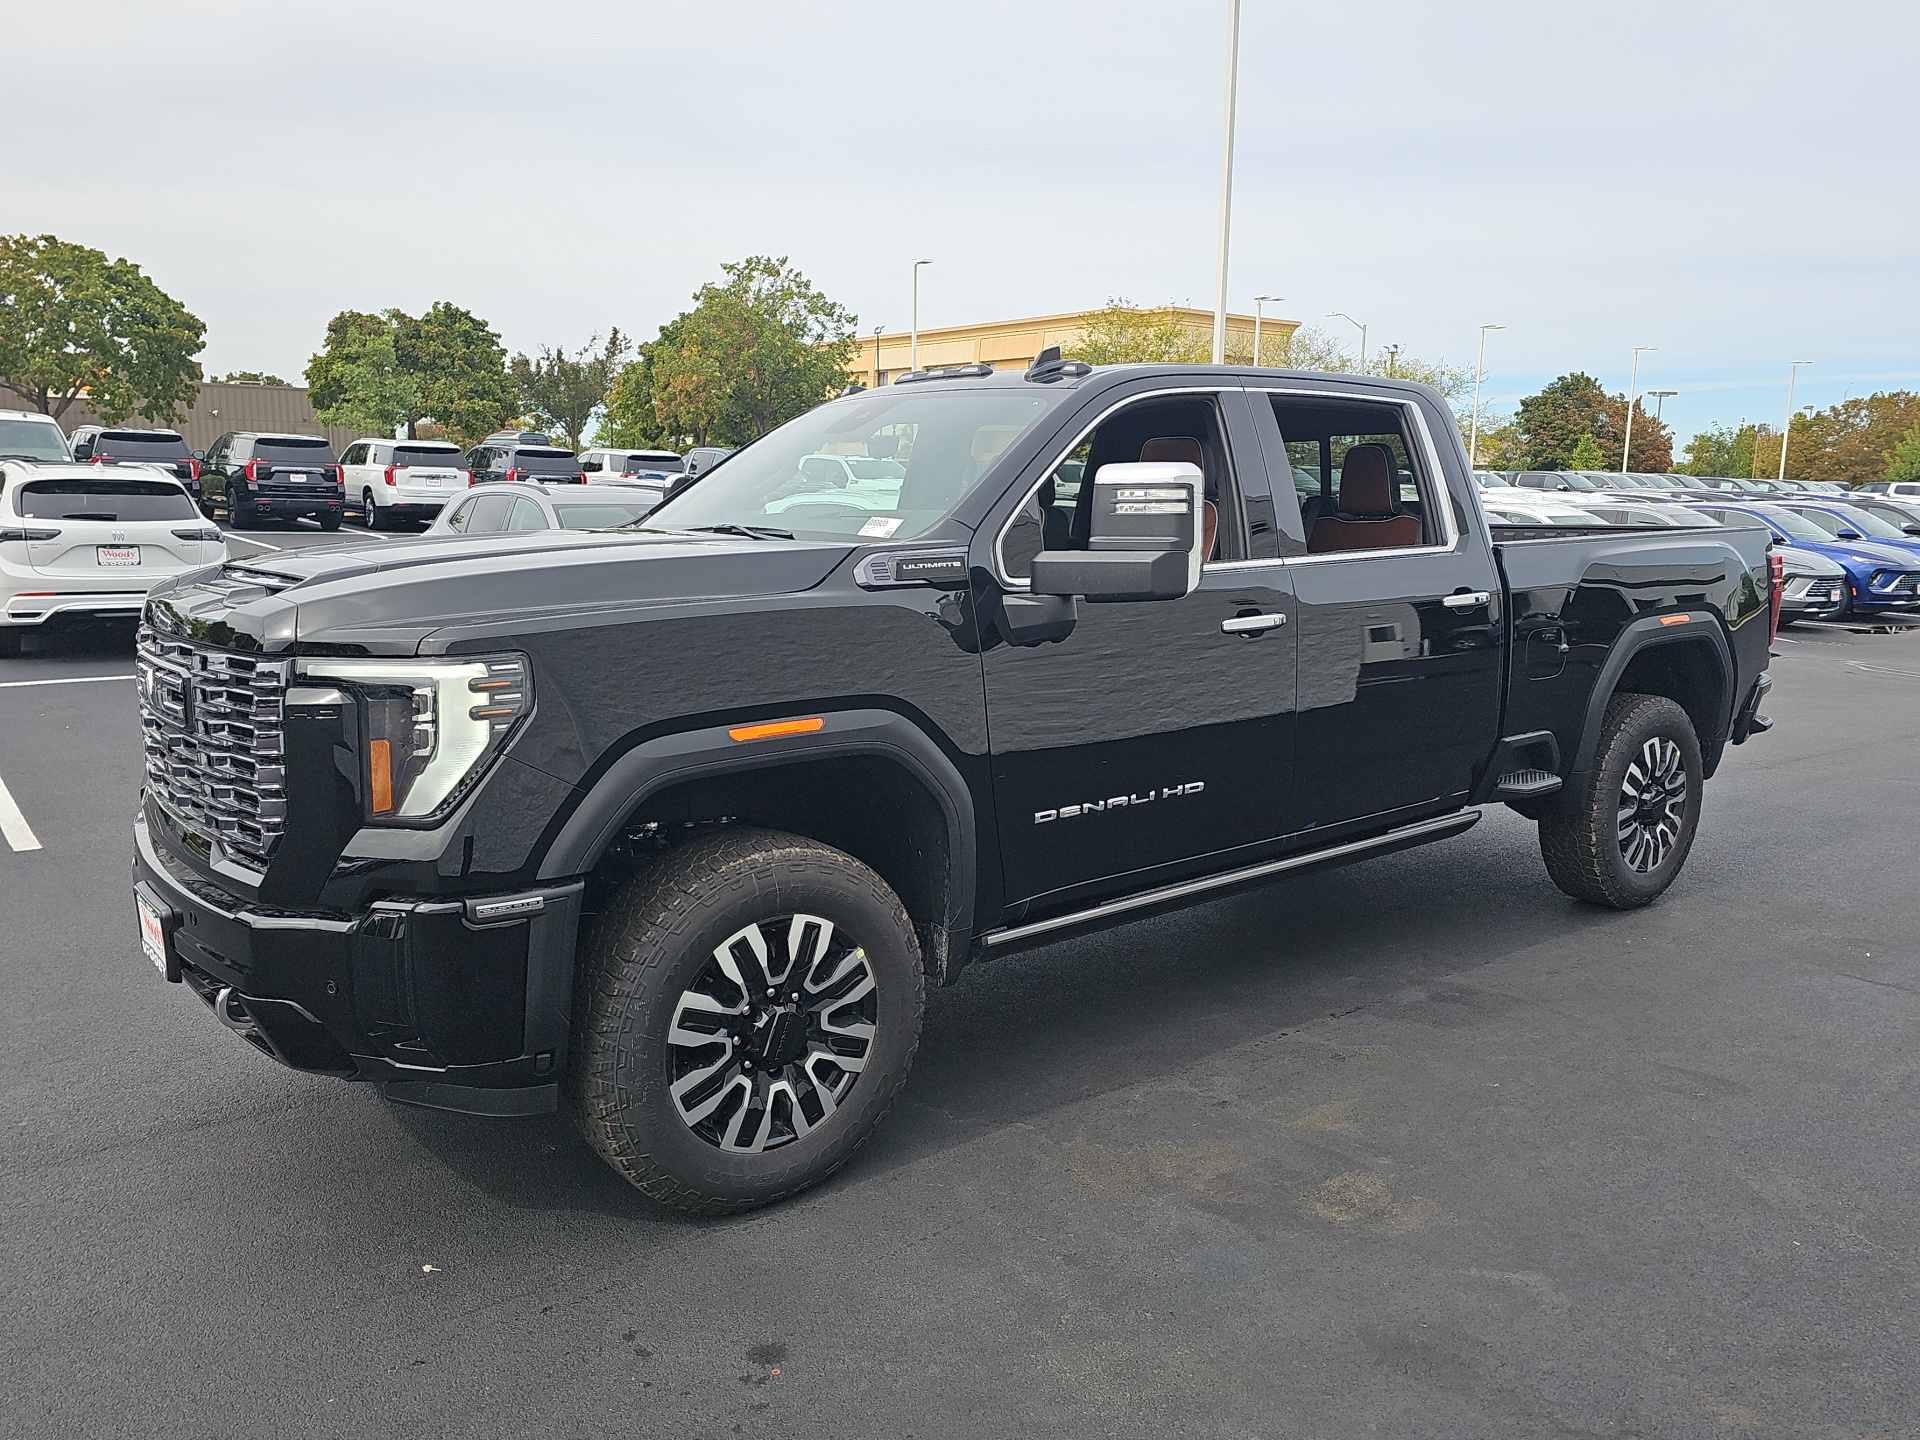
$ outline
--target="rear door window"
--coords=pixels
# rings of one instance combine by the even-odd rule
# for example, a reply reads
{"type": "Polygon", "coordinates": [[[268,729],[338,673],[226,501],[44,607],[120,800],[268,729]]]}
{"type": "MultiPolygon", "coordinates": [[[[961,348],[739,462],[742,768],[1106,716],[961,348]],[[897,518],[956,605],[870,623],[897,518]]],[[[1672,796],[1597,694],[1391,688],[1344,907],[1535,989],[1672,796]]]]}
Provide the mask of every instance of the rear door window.
{"type": "Polygon", "coordinates": [[[464,532],[468,534],[498,533],[504,530],[508,514],[514,502],[514,497],[503,494],[492,494],[481,497],[474,504],[464,532]]]}
{"type": "Polygon", "coordinates": [[[509,531],[519,532],[543,530],[548,528],[544,514],[539,506],[533,501],[521,498],[515,500],[507,527],[509,531]]]}
{"type": "Polygon", "coordinates": [[[102,477],[61,477],[25,482],[16,493],[15,507],[22,517],[51,520],[145,521],[199,518],[195,505],[182,486],[164,481],[131,480],[102,477]]]}

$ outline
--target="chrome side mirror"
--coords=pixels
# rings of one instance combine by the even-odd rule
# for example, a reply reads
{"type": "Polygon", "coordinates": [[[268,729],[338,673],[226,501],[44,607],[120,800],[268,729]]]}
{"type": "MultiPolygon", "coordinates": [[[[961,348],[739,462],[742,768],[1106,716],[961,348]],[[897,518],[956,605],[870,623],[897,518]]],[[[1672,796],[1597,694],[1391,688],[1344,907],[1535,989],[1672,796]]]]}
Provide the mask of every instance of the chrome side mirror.
{"type": "Polygon", "coordinates": [[[1199,586],[1205,497],[1200,468],[1185,462],[1147,462],[1103,465],[1094,476],[1087,550],[1043,551],[1031,561],[1032,594],[1084,598],[1091,604],[1181,599],[1199,586]]]}

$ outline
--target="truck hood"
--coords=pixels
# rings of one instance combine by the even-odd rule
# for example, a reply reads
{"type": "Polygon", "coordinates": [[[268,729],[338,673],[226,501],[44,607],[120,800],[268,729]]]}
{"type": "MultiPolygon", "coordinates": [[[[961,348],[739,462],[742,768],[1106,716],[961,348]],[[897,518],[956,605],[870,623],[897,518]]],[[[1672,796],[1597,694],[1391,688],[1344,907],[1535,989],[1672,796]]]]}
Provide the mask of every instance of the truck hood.
{"type": "Polygon", "coordinates": [[[546,532],[350,543],[266,554],[183,576],[154,588],[147,609],[147,621],[158,629],[234,649],[273,652],[306,645],[351,645],[373,654],[408,654],[441,648],[429,638],[444,627],[485,631],[492,616],[518,624],[598,611],[791,593],[815,587],[847,557],[853,546],[829,543],[678,533],[546,532]]]}

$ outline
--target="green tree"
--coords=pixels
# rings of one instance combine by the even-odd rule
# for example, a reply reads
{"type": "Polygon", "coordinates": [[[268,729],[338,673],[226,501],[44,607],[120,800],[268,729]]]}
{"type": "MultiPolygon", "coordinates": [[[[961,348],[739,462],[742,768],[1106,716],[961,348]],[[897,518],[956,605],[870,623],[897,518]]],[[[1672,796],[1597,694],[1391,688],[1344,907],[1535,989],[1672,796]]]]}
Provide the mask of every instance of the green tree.
{"type": "Polygon", "coordinates": [[[1884,477],[1887,481],[1911,481],[1920,480],[1920,421],[1904,433],[1889,455],[1884,477]]]}
{"type": "Polygon", "coordinates": [[[538,360],[516,354],[508,371],[515,384],[522,413],[550,430],[562,432],[575,450],[580,449],[587,427],[596,413],[607,404],[613,384],[632,345],[615,326],[603,346],[597,334],[574,355],[561,348],[542,347],[538,360]]]}
{"type": "Polygon", "coordinates": [[[395,334],[407,318],[395,309],[378,315],[349,311],[341,312],[329,322],[324,350],[312,358],[306,370],[310,398],[321,423],[383,436],[392,435],[399,426],[412,426],[421,415],[418,383],[400,367],[395,334]]]}
{"type": "Polygon", "coordinates": [[[109,260],[103,252],[47,236],[0,236],[0,384],[58,421],[83,393],[94,413],[113,424],[136,412],[154,422],[174,420],[197,394],[200,370],[195,358],[204,347],[205,325],[125,259],[109,260]]]}
{"type": "Polygon", "coordinates": [[[252,371],[237,371],[222,375],[210,377],[210,383],[244,383],[279,386],[285,386],[289,383],[282,378],[266,372],[252,371]]]}
{"type": "Polygon", "coordinates": [[[1596,471],[1608,468],[1601,447],[1592,434],[1588,433],[1580,436],[1570,454],[1567,469],[1596,471]]]}
{"type": "MultiPolygon", "coordinates": [[[[1608,394],[1596,379],[1580,371],[1554,379],[1537,394],[1521,399],[1515,421],[1524,445],[1525,468],[1549,470],[1578,468],[1619,469],[1628,422],[1625,396],[1608,394]],[[1591,436],[1601,453],[1603,464],[1582,467],[1572,464],[1574,450],[1582,436],[1591,436]]],[[[1636,399],[1633,410],[1630,466],[1639,471],[1665,472],[1672,466],[1672,435],[1667,426],[1646,413],[1636,399]]]]}
{"type": "Polygon", "coordinates": [[[724,281],[700,288],[694,307],[669,323],[646,349],[644,361],[654,422],[663,434],[695,444],[742,444],[811,408],[847,385],[857,317],[821,293],[784,258],[756,256],[723,267],[724,281]]]}
{"type": "MultiPolygon", "coordinates": [[[[1211,332],[1187,324],[1173,306],[1142,310],[1123,297],[1111,297],[1106,307],[1085,316],[1078,338],[1062,348],[1064,357],[1092,364],[1176,363],[1205,364],[1211,359],[1211,332]]],[[[1269,348],[1263,335],[1262,350],[1269,348]]]]}
{"type": "Polygon", "coordinates": [[[421,422],[431,418],[445,435],[470,445],[515,415],[516,395],[498,335],[469,311],[438,301],[424,315],[414,318],[395,308],[375,314],[345,310],[328,323],[324,348],[310,359],[306,372],[310,395],[321,421],[387,435],[402,424],[411,438],[419,438],[421,422]]]}
{"type": "Polygon", "coordinates": [[[653,405],[653,372],[651,357],[655,341],[639,345],[634,359],[621,368],[610,386],[600,438],[602,443],[633,448],[658,448],[671,444],[678,438],[668,433],[653,405]]]}

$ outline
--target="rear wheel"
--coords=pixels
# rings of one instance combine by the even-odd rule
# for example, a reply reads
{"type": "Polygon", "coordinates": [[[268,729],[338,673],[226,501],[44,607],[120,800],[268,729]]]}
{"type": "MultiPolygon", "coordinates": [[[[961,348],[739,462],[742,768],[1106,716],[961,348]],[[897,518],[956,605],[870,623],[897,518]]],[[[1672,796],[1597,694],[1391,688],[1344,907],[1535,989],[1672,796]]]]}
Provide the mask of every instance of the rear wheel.
{"type": "Polygon", "coordinates": [[[1680,705],[1664,697],[1627,693],[1612,697],[1605,712],[1599,742],[1585,786],[1540,819],[1540,849],[1551,878],[1568,896],[1621,910],[1646,905],[1665,891],[1683,867],[1695,834],[1701,807],[1703,777],[1700,748],[1691,721],[1680,705]]]}
{"type": "Polygon", "coordinates": [[[363,490],[361,499],[363,512],[368,528],[377,531],[383,531],[391,527],[377,505],[372,490],[368,488],[363,490]]]}
{"type": "Polygon", "coordinates": [[[827,1177],[861,1145],[892,1105],[918,1046],[925,978],[913,927],[896,897],[874,872],[848,855],[808,838],[740,828],[671,851],[620,890],[585,942],[568,1079],[569,1105],[587,1140],[632,1184],[658,1201],[695,1214],[728,1214],[784,1198],[827,1177]]]}
{"type": "Polygon", "coordinates": [[[341,528],[343,517],[338,512],[314,517],[322,531],[331,532],[337,531],[341,528]]]}

